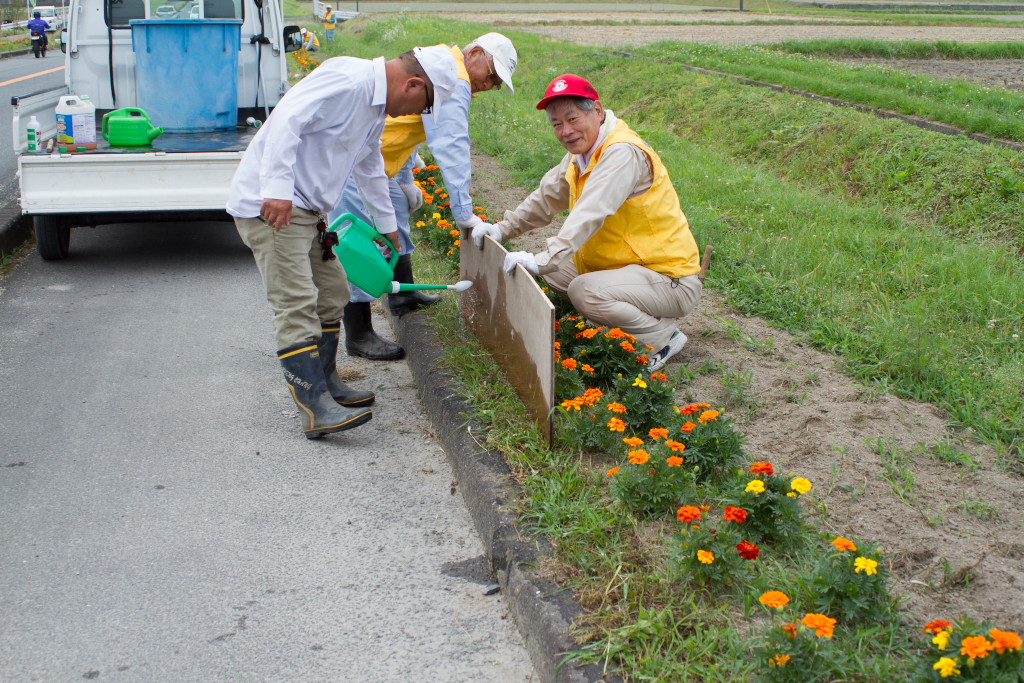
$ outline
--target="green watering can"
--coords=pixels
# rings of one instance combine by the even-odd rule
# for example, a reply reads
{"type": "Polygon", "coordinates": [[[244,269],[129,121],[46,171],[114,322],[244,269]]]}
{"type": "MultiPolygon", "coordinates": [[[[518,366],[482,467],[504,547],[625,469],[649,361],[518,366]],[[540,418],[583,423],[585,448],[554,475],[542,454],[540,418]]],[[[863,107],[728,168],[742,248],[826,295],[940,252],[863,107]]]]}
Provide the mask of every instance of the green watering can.
{"type": "Polygon", "coordinates": [[[453,285],[413,284],[393,281],[394,269],[400,255],[397,249],[385,238],[391,248],[392,256],[390,262],[384,258],[374,240],[381,236],[377,230],[349,212],[338,217],[331,225],[329,229],[338,235],[338,244],[334,247],[334,251],[344,268],[349,281],[374,297],[387,293],[397,293],[403,291],[428,290],[443,290],[466,291],[474,284],[466,279],[453,285]]]}
{"type": "Polygon", "coordinates": [[[163,128],[153,126],[149,117],[143,109],[137,108],[123,108],[104,114],[102,121],[102,136],[113,146],[142,146],[149,145],[153,140],[164,132],[163,128]]]}

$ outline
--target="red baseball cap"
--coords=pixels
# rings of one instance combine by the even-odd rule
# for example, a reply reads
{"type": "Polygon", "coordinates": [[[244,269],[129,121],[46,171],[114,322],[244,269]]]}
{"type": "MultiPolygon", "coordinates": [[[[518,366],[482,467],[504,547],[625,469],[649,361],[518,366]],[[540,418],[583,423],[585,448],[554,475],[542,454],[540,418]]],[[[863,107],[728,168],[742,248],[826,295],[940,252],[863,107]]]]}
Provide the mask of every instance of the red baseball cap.
{"type": "Polygon", "coordinates": [[[545,110],[550,101],[559,97],[570,96],[582,97],[597,101],[601,98],[593,85],[585,78],[570,73],[556,77],[547,88],[544,96],[536,106],[537,110],[545,110]]]}

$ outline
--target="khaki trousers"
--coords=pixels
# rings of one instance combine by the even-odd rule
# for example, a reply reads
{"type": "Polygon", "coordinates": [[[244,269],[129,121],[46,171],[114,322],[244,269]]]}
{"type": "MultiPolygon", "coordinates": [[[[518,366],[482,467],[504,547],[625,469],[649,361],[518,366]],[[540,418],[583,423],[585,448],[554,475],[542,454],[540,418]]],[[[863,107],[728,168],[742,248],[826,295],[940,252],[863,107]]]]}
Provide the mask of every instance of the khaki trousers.
{"type": "Polygon", "coordinates": [[[596,271],[580,275],[570,257],[558,270],[543,276],[551,288],[568,297],[582,315],[592,322],[610,327],[617,327],[637,338],[638,342],[649,345],[656,351],[662,349],[676,330],[675,319],[685,317],[701,299],[702,284],[696,274],[674,280],[665,275],[639,265],[629,265],[619,269],[596,271]]]}
{"type": "Polygon", "coordinates": [[[252,250],[265,287],[268,301],[273,309],[277,349],[284,349],[304,341],[320,339],[322,325],[338,322],[349,299],[349,287],[344,269],[338,259],[324,262],[318,239],[317,214],[297,207],[293,207],[290,224],[278,232],[258,218],[234,218],[236,227],[244,243],[252,250]]]}

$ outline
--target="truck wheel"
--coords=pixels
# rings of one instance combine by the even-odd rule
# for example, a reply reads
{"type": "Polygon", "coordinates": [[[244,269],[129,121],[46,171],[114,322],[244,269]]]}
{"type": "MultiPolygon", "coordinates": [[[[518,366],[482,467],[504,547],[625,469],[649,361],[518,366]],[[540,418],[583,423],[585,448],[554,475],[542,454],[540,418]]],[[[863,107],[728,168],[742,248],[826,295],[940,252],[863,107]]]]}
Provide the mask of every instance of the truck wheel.
{"type": "Polygon", "coordinates": [[[58,260],[66,258],[69,252],[71,229],[60,216],[48,215],[34,216],[34,226],[37,244],[37,249],[41,257],[45,260],[58,260]]]}

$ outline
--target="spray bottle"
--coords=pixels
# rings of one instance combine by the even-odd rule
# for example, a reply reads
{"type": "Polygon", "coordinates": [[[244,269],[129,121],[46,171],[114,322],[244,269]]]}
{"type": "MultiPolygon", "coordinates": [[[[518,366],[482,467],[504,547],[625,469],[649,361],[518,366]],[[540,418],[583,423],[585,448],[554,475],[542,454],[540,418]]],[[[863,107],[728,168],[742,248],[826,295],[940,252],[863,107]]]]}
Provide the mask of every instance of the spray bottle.
{"type": "Polygon", "coordinates": [[[27,124],[27,152],[34,153],[39,151],[39,144],[40,134],[39,132],[40,124],[36,116],[32,114],[27,124]]]}

